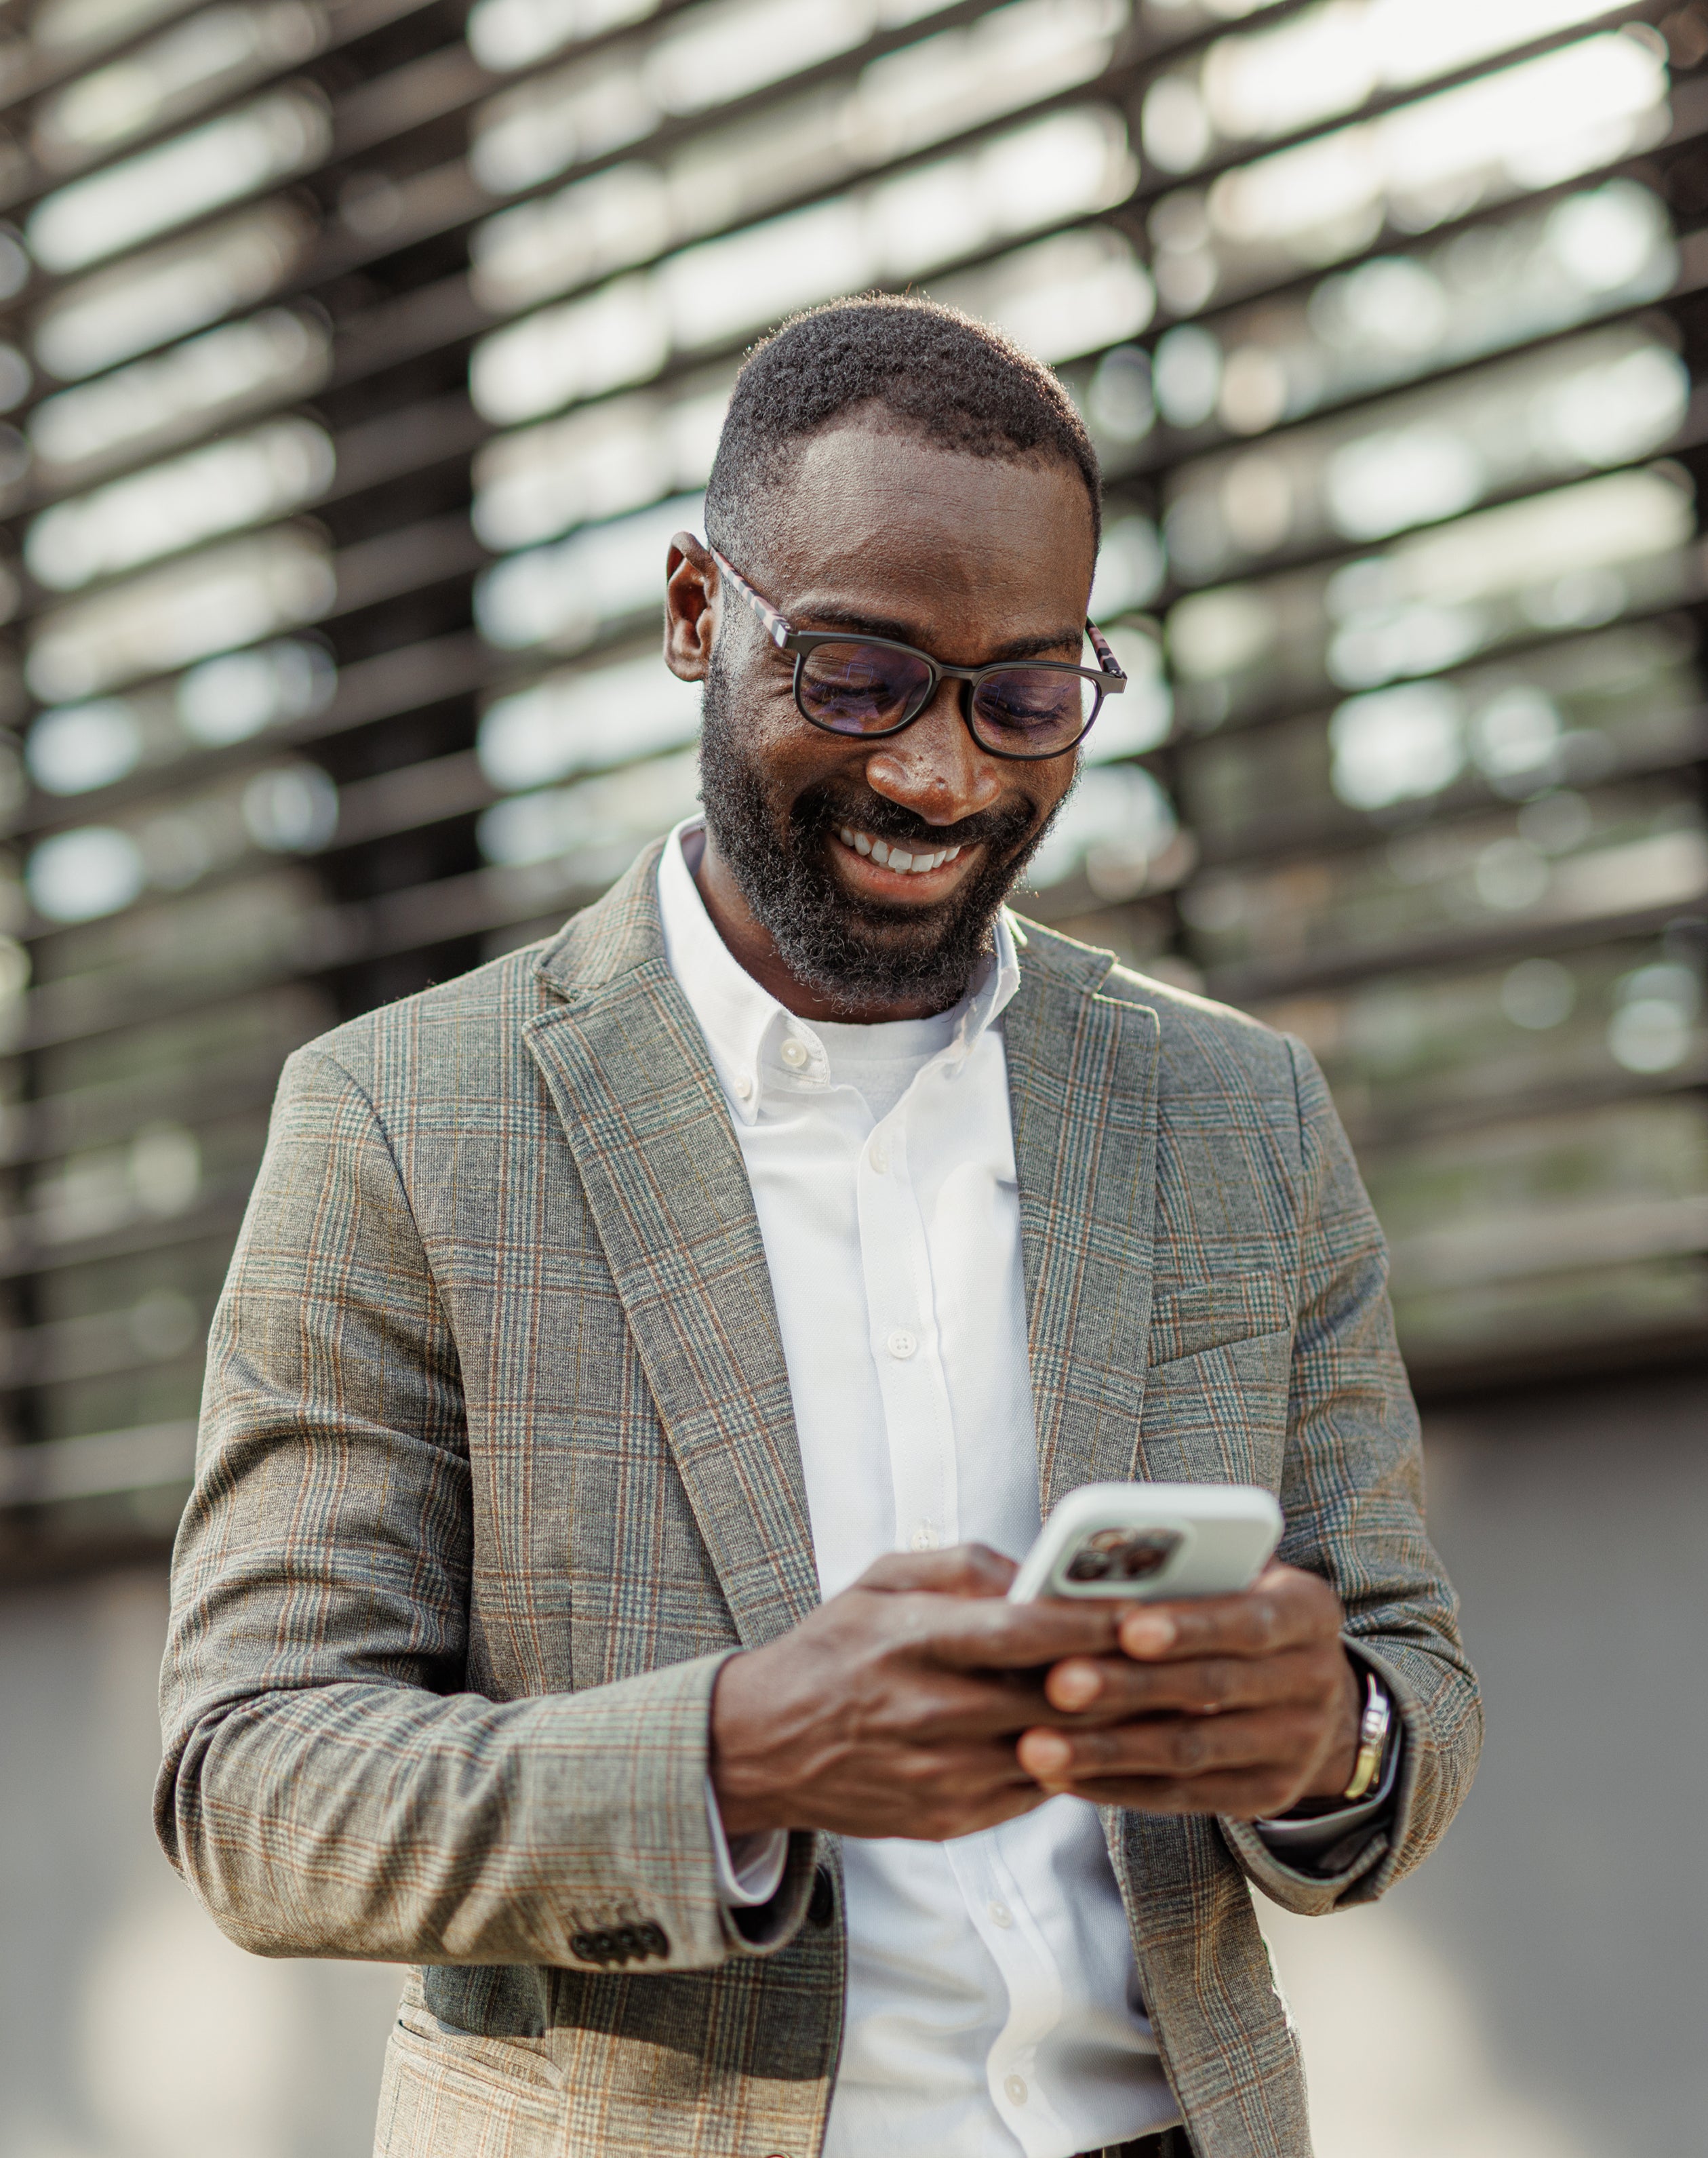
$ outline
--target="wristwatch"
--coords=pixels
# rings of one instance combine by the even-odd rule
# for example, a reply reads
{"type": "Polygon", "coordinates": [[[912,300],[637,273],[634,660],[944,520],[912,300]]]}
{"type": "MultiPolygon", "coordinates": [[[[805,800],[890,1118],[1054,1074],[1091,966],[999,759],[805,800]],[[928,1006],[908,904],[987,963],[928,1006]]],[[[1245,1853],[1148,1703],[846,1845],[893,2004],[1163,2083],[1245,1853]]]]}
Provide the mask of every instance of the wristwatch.
{"type": "Polygon", "coordinates": [[[1351,1777],[1342,1794],[1343,1803],[1352,1804],[1365,1797],[1379,1774],[1392,1718],[1391,1699],[1373,1672],[1365,1672],[1366,1695],[1359,1730],[1357,1748],[1351,1777]]]}

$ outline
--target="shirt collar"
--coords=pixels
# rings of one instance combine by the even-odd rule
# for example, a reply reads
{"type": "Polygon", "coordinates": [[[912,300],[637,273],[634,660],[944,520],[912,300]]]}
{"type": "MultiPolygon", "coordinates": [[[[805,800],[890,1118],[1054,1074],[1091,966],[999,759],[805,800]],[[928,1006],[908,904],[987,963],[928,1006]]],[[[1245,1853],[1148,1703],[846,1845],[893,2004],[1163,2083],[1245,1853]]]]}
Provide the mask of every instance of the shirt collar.
{"type": "MultiPolygon", "coordinates": [[[[781,1042],[792,1036],[803,1042],[823,1066],[823,1045],[809,1021],[793,1016],[740,966],[711,922],[689,865],[684,841],[695,842],[704,832],[704,818],[697,816],[684,820],[670,834],[658,865],[658,896],[666,960],[703,1033],[732,1113],[749,1123],[758,1114],[761,1093],[781,1042]]],[[[1018,947],[1004,908],[995,922],[994,953],[984,959],[947,1056],[962,1060],[998,1019],[1019,987],[1018,947]]],[[[819,1083],[808,1069],[799,1083],[819,1083]]]]}

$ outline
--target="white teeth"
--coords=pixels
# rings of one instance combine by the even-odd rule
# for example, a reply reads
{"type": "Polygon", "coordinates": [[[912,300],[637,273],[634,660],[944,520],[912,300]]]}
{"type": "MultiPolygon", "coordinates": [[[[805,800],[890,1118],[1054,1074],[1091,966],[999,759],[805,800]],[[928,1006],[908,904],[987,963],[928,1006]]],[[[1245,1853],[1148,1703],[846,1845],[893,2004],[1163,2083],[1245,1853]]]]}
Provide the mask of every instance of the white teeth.
{"type": "Polygon", "coordinates": [[[914,853],[872,838],[852,827],[838,827],[838,835],[842,843],[864,856],[901,874],[926,875],[958,857],[962,849],[958,845],[930,854],[914,853]]]}

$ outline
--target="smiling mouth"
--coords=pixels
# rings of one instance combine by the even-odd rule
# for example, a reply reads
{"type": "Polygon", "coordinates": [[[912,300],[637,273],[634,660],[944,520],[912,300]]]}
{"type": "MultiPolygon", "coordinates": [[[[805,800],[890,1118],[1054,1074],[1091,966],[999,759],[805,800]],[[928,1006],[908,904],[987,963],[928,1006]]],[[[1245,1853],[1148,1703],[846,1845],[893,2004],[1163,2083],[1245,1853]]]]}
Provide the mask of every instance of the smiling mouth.
{"type": "Polygon", "coordinates": [[[837,835],[845,847],[898,874],[926,875],[956,860],[962,849],[959,844],[931,852],[914,851],[849,826],[837,827],[837,835]]]}

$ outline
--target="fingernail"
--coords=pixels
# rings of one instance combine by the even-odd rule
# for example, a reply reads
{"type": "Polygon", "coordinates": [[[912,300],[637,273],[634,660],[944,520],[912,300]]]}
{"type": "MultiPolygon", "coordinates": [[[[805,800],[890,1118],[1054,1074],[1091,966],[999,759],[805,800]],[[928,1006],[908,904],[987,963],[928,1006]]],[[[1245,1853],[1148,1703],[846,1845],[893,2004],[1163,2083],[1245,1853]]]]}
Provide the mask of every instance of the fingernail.
{"type": "Polygon", "coordinates": [[[1071,1761],[1072,1749],[1067,1741],[1057,1735],[1047,1732],[1035,1732],[1029,1735],[1024,1745],[1024,1764],[1029,1773],[1040,1779],[1065,1770],[1071,1761]]]}
{"type": "Polygon", "coordinates": [[[1057,1670],[1049,1688],[1056,1706],[1066,1709],[1082,1708],[1095,1701],[1102,1690],[1102,1677],[1092,1667],[1080,1665],[1068,1665],[1057,1670]]]}
{"type": "Polygon", "coordinates": [[[1160,1613],[1145,1613],[1126,1620],[1120,1632],[1122,1649],[1130,1655],[1138,1657],[1164,1654],[1174,1644],[1179,1632],[1175,1621],[1160,1613]]]}

